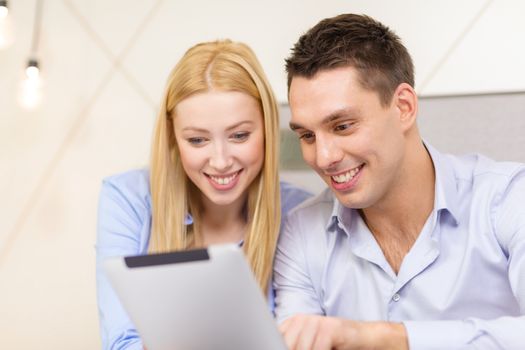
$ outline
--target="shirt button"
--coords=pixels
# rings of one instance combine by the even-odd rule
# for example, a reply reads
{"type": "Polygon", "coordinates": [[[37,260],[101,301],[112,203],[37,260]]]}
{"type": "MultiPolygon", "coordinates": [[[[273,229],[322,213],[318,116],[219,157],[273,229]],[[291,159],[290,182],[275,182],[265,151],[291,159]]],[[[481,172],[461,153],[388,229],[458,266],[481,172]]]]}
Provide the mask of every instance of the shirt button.
{"type": "Polygon", "coordinates": [[[397,293],[393,295],[392,299],[394,302],[398,302],[400,299],[400,295],[397,293]]]}

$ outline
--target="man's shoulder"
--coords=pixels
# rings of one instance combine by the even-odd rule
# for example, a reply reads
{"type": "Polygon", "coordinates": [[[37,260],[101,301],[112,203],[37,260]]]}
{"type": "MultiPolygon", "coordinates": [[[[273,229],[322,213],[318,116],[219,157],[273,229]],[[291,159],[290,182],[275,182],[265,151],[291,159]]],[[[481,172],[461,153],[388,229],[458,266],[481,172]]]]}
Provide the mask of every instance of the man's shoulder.
{"type": "Polygon", "coordinates": [[[515,175],[525,170],[525,164],[516,162],[504,161],[496,161],[492,159],[482,156],[480,156],[474,174],[475,177],[481,177],[485,175],[491,175],[496,177],[500,177],[504,179],[509,179],[515,177],[515,175]]]}
{"type": "Polygon", "coordinates": [[[469,182],[478,187],[493,186],[505,186],[517,178],[522,177],[525,172],[525,164],[517,162],[505,161],[497,161],[480,154],[472,154],[463,156],[448,156],[454,166],[456,175],[458,181],[464,181],[469,182]]]}

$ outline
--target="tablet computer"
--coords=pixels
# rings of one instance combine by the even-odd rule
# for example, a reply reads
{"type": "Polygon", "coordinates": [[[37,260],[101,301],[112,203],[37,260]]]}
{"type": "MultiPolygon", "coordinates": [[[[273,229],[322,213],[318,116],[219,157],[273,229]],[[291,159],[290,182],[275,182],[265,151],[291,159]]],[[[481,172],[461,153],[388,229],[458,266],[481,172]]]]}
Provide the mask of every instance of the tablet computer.
{"type": "Polygon", "coordinates": [[[287,350],[265,299],[249,267],[242,250],[236,245],[214,245],[203,249],[161,254],[114,258],[107,259],[104,263],[105,271],[122,304],[128,313],[148,350],[235,350],[239,349],[262,350],[287,350]]]}

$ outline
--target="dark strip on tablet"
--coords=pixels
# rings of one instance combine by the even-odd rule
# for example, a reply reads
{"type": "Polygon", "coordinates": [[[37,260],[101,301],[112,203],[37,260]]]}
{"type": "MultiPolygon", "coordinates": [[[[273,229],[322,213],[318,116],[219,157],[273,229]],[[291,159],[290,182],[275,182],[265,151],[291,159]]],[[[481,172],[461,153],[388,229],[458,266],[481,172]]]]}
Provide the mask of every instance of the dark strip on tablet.
{"type": "Polygon", "coordinates": [[[207,249],[197,249],[193,250],[165,253],[146,255],[124,257],[126,265],[130,268],[134,268],[151,266],[164,265],[178,263],[190,262],[208,260],[210,259],[207,249]]]}

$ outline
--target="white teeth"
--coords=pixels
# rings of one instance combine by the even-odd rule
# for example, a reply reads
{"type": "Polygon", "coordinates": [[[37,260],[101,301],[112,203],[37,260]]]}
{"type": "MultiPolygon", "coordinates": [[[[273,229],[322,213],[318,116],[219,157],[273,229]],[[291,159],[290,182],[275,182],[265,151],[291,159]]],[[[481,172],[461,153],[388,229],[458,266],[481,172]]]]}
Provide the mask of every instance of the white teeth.
{"type": "Polygon", "coordinates": [[[220,185],[228,185],[237,175],[237,173],[228,177],[222,177],[210,176],[210,177],[212,180],[220,185]]]}
{"type": "Polygon", "coordinates": [[[350,181],[358,172],[360,168],[360,167],[356,168],[355,168],[343,174],[337,175],[332,177],[333,180],[338,183],[344,183],[350,181]]]}

